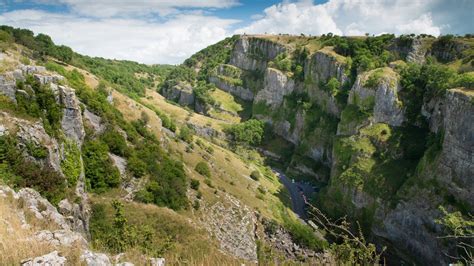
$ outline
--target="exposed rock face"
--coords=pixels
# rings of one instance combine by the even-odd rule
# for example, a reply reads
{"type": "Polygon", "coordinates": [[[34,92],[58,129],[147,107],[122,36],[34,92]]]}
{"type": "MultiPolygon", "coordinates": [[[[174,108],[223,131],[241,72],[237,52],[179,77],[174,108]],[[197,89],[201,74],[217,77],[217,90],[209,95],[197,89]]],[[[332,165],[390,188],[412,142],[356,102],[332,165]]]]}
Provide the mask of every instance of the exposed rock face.
{"type": "Polygon", "coordinates": [[[86,108],[83,113],[83,118],[85,118],[85,119],[95,132],[100,134],[101,133],[105,130],[105,125],[101,122],[101,118],[93,113],[91,112],[86,108]]]}
{"type": "Polygon", "coordinates": [[[121,176],[124,177],[126,173],[126,168],[127,162],[125,158],[121,157],[111,153],[109,153],[109,156],[112,160],[114,164],[118,169],[120,173],[121,176]]]}
{"type": "Polygon", "coordinates": [[[194,94],[193,93],[193,89],[191,85],[187,83],[183,83],[181,82],[170,88],[164,90],[163,92],[163,96],[168,99],[178,102],[181,105],[193,105],[195,100],[194,94]]]}
{"type": "Polygon", "coordinates": [[[34,74],[33,76],[40,84],[45,85],[49,83],[57,83],[64,80],[64,77],[60,75],[50,75],[34,74]]]}
{"type": "Polygon", "coordinates": [[[187,123],[187,125],[195,131],[197,135],[201,136],[202,137],[210,139],[211,138],[223,138],[225,137],[224,133],[213,128],[209,126],[202,126],[197,124],[191,123],[187,123]]]}
{"type": "Polygon", "coordinates": [[[102,253],[96,253],[89,250],[85,250],[80,257],[81,261],[85,262],[87,266],[108,266],[112,265],[107,255],[102,253]]]}
{"type": "Polygon", "coordinates": [[[69,230],[57,230],[52,232],[47,230],[43,230],[36,233],[35,238],[40,241],[46,242],[56,247],[62,246],[65,247],[70,247],[75,244],[79,244],[83,248],[87,247],[87,242],[82,235],[76,232],[73,232],[69,230]]]}
{"type": "Polygon", "coordinates": [[[442,62],[450,62],[460,57],[463,51],[470,48],[469,44],[459,41],[455,40],[447,41],[439,39],[433,43],[430,53],[432,55],[442,62]]]}
{"type": "Polygon", "coordinates": [[[341,110],[339,108],[335,98],[328,92],[321,90],[320,85],[325,84],[332,78],[336,78],[340,83],[341,85],[348,81],[348,78],[345,72],[347,67],[344,58],[334,52],[331,47],[327,47],[317,52],[305,62],[304,70],[306,83],[306,90],[312,100],[316,101],[326,112],[338,117],[341,110]]]}
{"type": "Polygon", "coordinates": [[[289,232],[282,227],[263,218],[262,217],[261,222],[263,229],[263,237],[265,241],[278,250],[284,252],[286,258],[294,260],[298,260],[302,258],[313,258],[321,255],[312,250],[307,249],[295,243],[289,232]]]}
{"type": "Polygon", "coordinates": [[[446,100],[444,120],[444,137],[441,156],[439,160],[438,175],[443,181],[443,183],[449,184],[454,195],[470,204],[471,208],[474,208],[474,108],[472,91],[468,91],[464,89],[450,89],[446,95],[446,100]]]}
{"type": "Polygon", "coordinates": [[[54,251],[52,252],[47,254],[39,257],[28,259],[22,262],[21,266],[59,266],[66,265],[67,258],[66,260],[66,258],[59,255],[58,251],[54,251]]]}
{"type": "Polygon", "coordinates": [[[257,70],[261,71],[265,70],[268,62],[274,59],[277,55],[286,51],[285,47],[277,43],[267,40],[243,35],[239,38],[235,44],[234,48],[231,55],[230,64],[245,70],[253,71],[257,70]]]}
{"type": "Polygon", "coordinates": [[[50,167],[62,175],[60,164],[61,159],[60,154],[60,148],[56,140],[56,139],[50,137],[45,131],[41,122],[37,122],[33,123],[26,120],[13,117],[9,114],[5,112],[0,112],[0,123],[7,127],[12,127],[18,129],[16,134],[18,138],[20,147],[24,147],[28,143],[33,143],[38,146],[41,146],[47,149],[48,153],[47,157],[42,159],[34,158],[26,154],[24,155],[28,158],[42,165],[50,167]]]}
{"type": "Polygon", "coordinates": [[[436,208],[433,204],[440,204],[440,201],[433,202],[433,195],[429,196],[423,196],[427,193],[418,191],[414,197],[407,202],[400,202],[395,209],[387,212],[384,217],[380,209],[377,216],[382,222],[380,226],[376,226],[372,229],[374,234],[388,240],[393,244],[392,248],[396,248],[410,252],[415,257],[421,258],[428,265],[442,265],[447,263],[447,257],[441,251],[443,248],[437,236],[441,231],[441,227],[433,221],[440,216],[436,208]]]}
{"type": "Polygon", "coordinates": [[[411,47],[406,57],[407,62],[422,64],[425,62],[425,56],[427,52],[427,49],[423,46],[423,41],[417,38],[414,38],[411,47]]]}
{"type": "MultiPolygon", "coordinates": [[[[217,67],[215,75],[211,75],[209,78],[209,82],[213,83],[215,85],[220,89],[224,91],[228,92],[237,97],[243,100],[250,101],[254,99],[254,93],[249,89],[239,85],[233,84],[229,81],[233,79],[227,76],[228,74],[225,70],[225,65],[221,65],[217,67]]],[[[241,83],[240,77],[237,77],[241,83]]]]}
{"type": "Polygon", "coordinates": [[[295,118],[295,122],[293,126],[293,128],[290,122],[285,120],[283,121],[277,121],[273,122],[273,129],[275,133],[283,138],[288,141],[294,144],[298,144],[300,140],[300,137],[302,133],[304,125],[304,115],[305,117],[304,111],[301,110],[296,113],[295,118]]]}
{"type": "Polygon", "coordinates": [[[258,92],[255,98],[255,102],[260,102],[262,101],[273,108],[280,106],[283,102],[284,96],[290,94],[295,88],[295,82],[291,79],[287,77],[284,73],[276,69],[271,68],[267,68],[265,72],[264,83],[264,88],[258,92]]]}
{"type": "Polygon", "coordinates": [[[63,113],[63,117],[61,123],[62,129],[67,138],[73,139],[77,143],[81,146],[85,135],[85,131],[84,130],[81,109],[79,105],[79,101],[76,96],[74,89],[64,86],[59,85],[58,88],[60,103],[64,106],[63,113]]]}
{"type": "Polygon", "coordinates": [[[328,47],[316,52],[312,57],[308,59],[304,67],[305,79],[311,78],[315,83],[322,82],[326,82],[333,77],[334,77],[342,84],[347,81],[348,77],[345,73],[346,67],[345,59],[341,56],[337,54],[333,51],[331,47],[328,47]]]}
{"type": "Polygon", "coordinates": [[[13,72],[6,72],[8,73],[1,74],[0,77],[0,93],[8,97],[14,101],[16,101],[16,95],[15,97],[16,89],[16,79],[14,76],[13,72]]]}
{"type": "Polygon", "coordinates": [[[375,123],[386,123],[393,126],[400,126],[404,120],[404,111],[402,107],[401,102],[398,97],[398,93],[401,88],[399,81],[398,75],[389,68],[385,68],[382,70],[388,72],[381,77],[375,88],[368,88],[365,83],[370,75],[374,75],[376,69],[365,74],[359,75],[350,92],[349,96],[348,103],[358,105],[363,110],[369,111],[373,109],[373,118],[375,123]]]}
{"type": "Polygon", "coordinates": [[[252,261],[257,261],[257,247],[255,237],[255,228],[256,218],[253,212],[246,206],[242,204],[236,199],[225,193],[225,198],[221,201],[214,204],[206,209],[206,214],[204,224],[207,230],[219,240],[221,247],[221,249],[237,257],[252,261]]]}

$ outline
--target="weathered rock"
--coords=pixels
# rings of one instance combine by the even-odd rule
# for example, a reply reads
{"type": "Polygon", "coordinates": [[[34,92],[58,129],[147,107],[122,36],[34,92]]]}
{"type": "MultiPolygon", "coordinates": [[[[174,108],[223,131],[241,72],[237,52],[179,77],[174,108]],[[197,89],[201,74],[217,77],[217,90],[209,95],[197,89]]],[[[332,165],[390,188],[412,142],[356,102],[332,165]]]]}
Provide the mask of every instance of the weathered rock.
{"type": "Polygon", "coordinates": [[[57,83],[64,80],[64,77],[60,75],[51,75],[33,74],[34,78],[41,84],[44,85],[51,83],[57,83]]]}
{"type": "Polygon", "coordinates": [[[163,96],[168,99],[174,101],[178,102],[181,105],[193,105],[195,100],[195,99],[192,86],[187,83],[181,82],[170,88],[164,89],[163,90],[163,96]]]}
{"type": "Polygon", "coordinates": [[[210,126],[203,126],[198,124],[192,123],[187,123],[188,126],[195,131],[196,134],[205,138],[225,138],[225,137],[224,133],[215,129],[210,126]]]}
{"type": "Polygon", "coordinates": [[[105,126],[102,122],[101,124],[101,118],[88,110],[86,107],[83,113],[83,117],[89,124],[95,132],[99,134],[103,132],[105,130],[105,126]]]}
{"type": "Polygon", "coordinates": [[[257,261],[257,247],[255,237],[255,228],[256,218],[253,212],[239,201],[226,193],[223,199],[213,205],[206,208],[204,220],[204,225],[209,232],[216,237],[219,242],[222,250],[240,258],[253,261],[257,261]]]}
{"type": "Polygon", "coordinates": [[[386,123],[393,126],[400,126],[405,119],[404,116],[404,111],[401,102],[398,97],[398,93],[401,88],[398,75],[389,68],[371,70],[370,72],[359,75],[349,94],[348,104],[358,105],[361,110],[372,111],[374,122],[379,123],[386,123]],[[378,71],[383,71],[383,74],[381,75],[377,85],[373,88],[368,88],[366,84],[367,79],[372,75],[374,75],[378,71]]]}
{"type": "Polygon", "coordinates": [[[306,91],[312,99],[328,113],[338,117],[341,111],[335,98],[328,92],[321,89],[319,85],[326,84],[331,78],[335,78],[340,82],[341,86],[349,80],[345,72],[347,68],[345,58],[335,53],[330,46],[316,52],[316,53],[306,60],[304,68],[305,75],[306,91]]]}
{"type": "Polygon", "coordinates": [[[24,266],[55,266],[66,265],[66,263],[67,259],[59,254],[57,250],[47,254],[39,257],[29,259],[22,261],[21,265],[24,266]]]}
{"type": "Polygon", "coordinates": [[[45,199],[36,191],[32,189],[28,188],[23,188],[18,191],[14,197],[22,200],[24,207],[33,213],[37,219],[50,221],[60,228],[67,230],[71,229],[68,224],[64,218],[57,210],[49,201],[45,199]]]}
{"type": "Polygon", "coordinates": [[[87,242],[81,234],[68,230],[60,230],[52,231],[44,230],[36,233],[35,238],[36,240],[44,242],[57,247],[61,246],[62,247],[70,247],[74,245],[79,245],[83,248],[87,248],[87,242]]]}
{"type": "Polygon", "coordinates": [[[24,65],[20,67],[21,71],[22,69],[23,75],[31,75],[37,73],[42,73],[46,72],[46,68],[43,66],[42,66],[24,65]]]}
{"type": "Polygon", "coordinates": [[[60,103],[64,106],[63,113],[63,117],[61,123],[62,129],[64,133],[68,138],[73,139],[77,143],[81,145],[85,136],[82,118],[81,109],[79,105],[79,101],[75,94],[75,90],[69,87],[65,86],[58,86],[60,97],[60,103]]]}
{"type": "Polygon", "coordinates": [[[84,250],[80,258],[82,262],[83,262],[88,266],[107,266],[112,265],[107,255],[102,253],[96,253],[89,250],[84,250]]]}
{"type": "Polygon", "coordinates": [[[165,266],[165,259],[163,258],[150,258],[150,262],[151,266],[165,266]]]}
{"type": "Polygon", "coordinates": [[[121,157],[111,153],[109,153],[109,156],[112,160],[114,164],[118,169],[120,173],[120,174],[123,178],[126,174],[126,170],[127,162],[125,158],[121,157]]]}
{"type": "Polygon", "coordinates": [[[254,94],[252,90],[248,88],[243,88],[242,74],[242,70],[235,67],[231,65],[219,65],[215,70],[213,74],[209,77],[209,81],[214,84],[220,89],[229,93],[243,100],[250,101],[254,99],[254,94]]]}
{"type": "Polygon", "coordinates": [[[465,89],[452,89],[447,91],[445,99],[444,129],[443,127],[444,137],[442,151],[440,155],[437,175],[440,177],[440,181],[447,185],[447,187],[458,199],[468,203],[474,210],[474,106],[473,101],[474,97],[472,92],[465,89]]]}
{"type": "Polygon", "coordinates": [[[295,88],[295,81],[289,78],[282,72],[276,69],[271,68],[267,68],[265,72],[264,81],[264,88],[258,92],[255,98],[255,102],[265,102],[269,107],[275,108],[281,105],[285,96],[293,92],[295,88]]]}
{"type": "Polygon", "coordinates": [[[253,71],[257,70],[262,71],[266,68],[268,61],[273,60],[278,54],[286,52],[287,48],[282,45],[265,39],[242,35],[236,42],[233,49],[230,61],[230,64],[245,70],[253,71]]]}

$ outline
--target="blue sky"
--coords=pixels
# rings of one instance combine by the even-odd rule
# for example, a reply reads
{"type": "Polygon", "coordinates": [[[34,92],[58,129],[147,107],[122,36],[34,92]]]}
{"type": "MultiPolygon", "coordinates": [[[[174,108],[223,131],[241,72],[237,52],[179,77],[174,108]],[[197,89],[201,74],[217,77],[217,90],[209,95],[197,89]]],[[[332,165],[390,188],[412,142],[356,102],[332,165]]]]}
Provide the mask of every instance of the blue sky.
{"type": "Polygon", "coordinates": [[[427,33],[435,36],[448,33],[461,34],[474,33],[474,0],[282,0],[97,0],[0,0],[0,23],[17,27],[28,28],[37,33],[41,32],[50,35],[56,43],[67,45],[79,52],[88,55],[131,60],[147,63],[164,63],[177,64],[199,50],[228,36],[238,33],[279,33],[320,35],[329,32],[341,35],[354,35],[392,33],[398,34],[411,33],[427,33]]]}

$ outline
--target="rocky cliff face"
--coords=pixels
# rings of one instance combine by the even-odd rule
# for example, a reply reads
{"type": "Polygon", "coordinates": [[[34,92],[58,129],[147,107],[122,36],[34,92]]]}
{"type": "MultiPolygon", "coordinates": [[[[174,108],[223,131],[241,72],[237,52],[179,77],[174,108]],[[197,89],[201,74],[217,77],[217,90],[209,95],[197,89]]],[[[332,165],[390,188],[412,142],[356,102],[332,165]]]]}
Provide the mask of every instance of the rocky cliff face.
{"type": "Polygon", "coordinates": [[[178,102],[181,105],[186,106],[193,105],[195,101],[195,99],[192,86],[190,84],[186,83],[178,83],[178,84],[170,88],[165,90],[162,92],[164,96],[168,99],[178,102]]]}
{"type": "MultiPolygon", "coordinates": [[[[85,136],[82,114],[79,101],[75,94],[75,90],[69,87],[56,84],[60,81],[64,80],[64,77],[47,72],[45,68],[41,66],[25,66],[21,65],[18,69],[0,75],[0,80],[5,81],[0,87],[0,93],[7,96],[16,102],[16,95],[19,93],[24,93],[26,97],[35,97],[17,88],[16,81],[24,81],[27,75],[32,75],[40,84],[49,88],[55,96],[57,102],[63,109],[63,116],[61,120],[61,134],[80,150],[85,136]]],[[[41,121],[33,122],[23,119],[15,117],[6,112],[0,112],[0,123],[4,130],[3,134],[14,134],[19,141],[20,149],[32,143],[36,146],[47,149],[47,156],[44,158],[36,158],[28,154],[23,154],[29,159],[43,166],[49,167],[64,177],[68,178],[62,170],[61,163],[65,158],[65,143],[52,136],[48,135],[41,121]]],[[[87,195],[85,191],[85,180],[84,171],[82,165],[82,157],[79,162],[74,162],[81,165],[81,170],[76,187],[75,193],[79,201],[71,204],[66,198],[60,204],[62,213],[68,217],[67,221],[71,230],[81,233],[88,238],[88,222],[90,213],[87,195]]]]}
{"type": "MultiPolygon", "coordinates": [[[[241,36],[236,42],[229,62],[240,71],[264,71],[263,86],[257,89],[253,98],[243,86],[228,87],[230,83],[238,83],[241,76],[226,75],[233,82],[224,82],[212,77],[211,81],[220,88],[246,100],[254,100],[254,116],[271,124],[274,133],[293,144],[295,150],[288,170],[324,181],[329,177],[315,169],[327,168],[330,176],[328,190],[334,195],[341,195],[338,199],[329,197],[323,204],[328,209],[340,209],[354,219],[362,219],[369,221],[366,228],[379,243],[390,243],[399,254],[410,254],[435,265],[447,260],[443,253],[451,248],[450,244],[442,243],[438,237],[443,231],[434,221],[441,215],[436,207],[445,203],[445,197],[454,197],[456,201],[466,203],[472,211],[473,194],[473,117],[472,90],[452,89],[443,95],[425,99],[421,113],[426,119],[431,132],[442,136],[441,150],[434,161],[427,162],[429,154],[421,158],[411,158],[409,139],[416,138],[407,117],[407,104],[411,99],[402,99],[403,91],[397,63],[367,71],[350,71],[350,60],[336,53],[332,47],[325,47],[310,54],[304,63],[304,78],[296,79],[277,69],[268,67],[268,63],[282,53],[292,54],[294,47],[282,43],[277,44],[264,37],[252,36],[241,36]],[[438,188],[413,186],[410,182],[434,182],[447,189],[441,193],[438,188]],[[336,91],[329,91],[326,86],[330,80],[336,80],[340,86],[336,91]],[[348,91],[347,99],[336,96],[348,84],[353,84],[348,91]],[[389,184],[392,173],[394,179],[404,180],[397,184],[389,184]],[[392,199],[394,195],[402,199],[396,201],[392,199]],[[434,175],[436,181],[429,181],[434,175]]],[[[466,49],[466,45],[438,44],[431,38],[394,39],[388,49],[396,59],[402,59],[408,62],[423,64],[427,55],[431,54],[443,61],[455,60],[466,49]]],[[[423,132],[418,123],[415,130],[423,132]]]]}
{"type": "Polygon", "coordinates": [[[358,76],[349,94],[348,103],[356,105],[362,110],[372,112],[373,114],[373,119],[375,123],[385,123],[394,126],[400,126],[404,120],[404,112],[401,101],[397,95],[401,88],[398,75],[390,68],[371,70],[370,72],[358,76]],[[375,75],[381,75],[375,82],[374,87],[368,87],[368,80],[375,75]]]}
{"type": "Polygon", "coordinates": [[[286,51],[286,49],[284,46],[269,40],[247,36],[244,35],[239,38],[235,44],[230,61],[230,64],[240,68],[244,70],[253,71],[258,70],[263,71],[267,66],[268,61],[273,60],[277,55],[286,51]]]}
{"type": "Polygon", "coordinates": [[[474,208],[474,115],[473,92],[465,89],[460,88],[458,89],[452,89],[448,91],[445,97],[445,103],[443,127],[444,136],[443,143],[438,166],[438,176],[442,179],[443,183],[450,185],[449,189],[461,199],[470,204],[471,208],[474,208]]]}
{"type": "Polygon", "coordinates": [[[262,102],[271,107],[272,108],[277,108],[283,103],[284,97],[294,91],[295,87],[295,83],[292,79],[287,77],[284,73],[276,69],[271,68],[267,68],[265,72],[264,81],[264,88],[259,91],[255,98],[255,102],[262,102]]]}
{"type": "Polygon", "coordinates": [[[240,99],[248,101],[252,101],[254,98],[254,92],[249,88],[243,87],[243,81],[242,83],[243,75],[242,70],[234,66],[230,65],[219,65],[216,69],[214,73],[209,77],[209,81],[215,85],[220,89],[240,98],[240,99]]]}

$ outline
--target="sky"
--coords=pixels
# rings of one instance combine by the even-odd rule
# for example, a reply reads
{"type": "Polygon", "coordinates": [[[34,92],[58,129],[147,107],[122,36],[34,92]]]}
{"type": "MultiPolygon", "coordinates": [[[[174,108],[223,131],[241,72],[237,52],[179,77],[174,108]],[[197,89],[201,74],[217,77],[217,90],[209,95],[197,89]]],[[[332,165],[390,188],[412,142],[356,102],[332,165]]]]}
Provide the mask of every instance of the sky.
{"type": "Polygon", "coordinates": [[[65,45],[82,54],[107,58],[132,60],[148,64],[179,64],[196,52],[233,34],[251,33],[320,35],[330,32],[339,35],[377,35],[385,33],[403,34],[412,33],[425,33],[433,35],[474,33],[474,0],[282,0],[38,0],[0,0],[0,24],[30,29],[36,33],[44,33],[50,35],[55,43],[65,45]]]}

